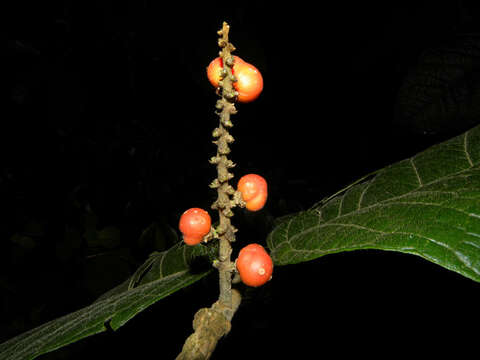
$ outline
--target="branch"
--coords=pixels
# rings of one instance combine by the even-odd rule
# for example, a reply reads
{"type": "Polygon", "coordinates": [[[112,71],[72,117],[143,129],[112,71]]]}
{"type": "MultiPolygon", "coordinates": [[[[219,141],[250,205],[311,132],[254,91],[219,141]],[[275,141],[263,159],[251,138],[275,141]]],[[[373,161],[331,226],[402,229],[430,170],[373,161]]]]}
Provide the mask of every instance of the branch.
{"type": "Polygon", "coordinates": [[[229,197],[235,192],[228,182],[234,175],[228,170],[235,165],[227,157],[230,152],[229,144],[233,142],[234,138],[229,134],[228,129],[233,126],[230,116],[236,113],[234,104],[236,93],[233,87],[233,82],[235,79],[232,72],[233,60],[231,53],[235,48],[228,40],[229,28],[228,24],[224,21],[222,29],[217,33],[221,36],[217,44],[222,48],[219,54],[224,65],[219,86],[218,92],[221,93],[221,97],[216,106],[220,111],[219,115],[220,119],[219,127],[214,130],[214,137],[219,138],[214,142],[217,146],[217,153],[215,162],[217,167],[217,177],[216,181],[218,198],[211,208],[218,209],[219,217],[219,225],[217,229],[220,244],[219,251],[219,261],[218,265],[220,290],[219,301],[223,303],[226,307],[230,307],[231,301],[231,277],[234,267],[231,262],[230,257],[232,250],[230,243],[235,241],[235,229],[231,224],[230,218],[234,215],[231,209],[234,205],[229,197]]]}
{"type": "Polygon", "coordinates": [[[217,154],[209,161],[217,167],[217,178],[210,184],[211,188],[217,189],[217,199],[212,205],[212,209],[218,210],[219,216],[219,224],[215,232],[219,242],[219,259],[213,264],[219,270],[219,285],[220,289],[219,298],[210,308],[202,308],[195,315],[193,323],[194,333],[187,339],[177,360],[201,360],[209,358],[214,350],[219,339],[230,331],[231,326],[230,322],[241,301],[241,294],[236,290],[231,288],[232,282],[232,275],[235,271],[235,265],[231,260],[232,247],[231,243],[235,241],[235,229],[230,220],[233,215],[232,208],[238,205],[245,206],[241,196],[228,182],[234,176],[229,170],[236,165],[227,157],[230,153],[230,145],[234,140],[227,129],[232,128],[231,115],[237,113],[234,103],[238,94],[235,90],[233,84],[236,80],[232,72],[234,59],[231,53],[236,48],[228,41],[229,25],[224,21],[222,29],[218,32],[219,38],[218,43],[221,48],[220,56],[224,65],[222,71],[217,94],[221,96],[216,105],[219,117],[219,124],[212,134],[215,139],[213,143],[217,145],[217,154]]]}
{"type": "Polygon", "coordinates": [[[224,304],[219,301],[215,302],[211,308],[202,308],[195,314],[193,322],[194,333],[188,337],[182,349],[182,352],[177,356],[176,360],[205,360],[210,358],[220,338],[227,334],[230,330],[231,326],[230,322],[241,301],[241,295],[237,290],[232,289],[232,297],[231,308],[226,308],[224,304]]]}

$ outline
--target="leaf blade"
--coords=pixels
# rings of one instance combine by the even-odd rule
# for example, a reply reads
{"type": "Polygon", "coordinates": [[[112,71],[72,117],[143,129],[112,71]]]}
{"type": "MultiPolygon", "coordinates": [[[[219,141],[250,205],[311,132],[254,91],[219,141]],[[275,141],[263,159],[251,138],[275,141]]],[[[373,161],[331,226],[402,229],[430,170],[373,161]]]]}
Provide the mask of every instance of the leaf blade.
{"type": "Polygon", "coordinates": [[[379,171],[373,178],[346,188],[345,192],[309,210],[287,218],[276,227],[267,237],[267,243],[272,253],[272,257],[278,266],[312,260],[330,253],[363,249],[373,249],[388,250],[414,254],[480,282],[480,126],[461,135],[418,154],[411,158],[398,162],[379,171]]]}
{"type": "Polygon", "coordinates": [[[140,312],[161,299],[199,280],[211,272],[211,269],[199,271],[193,274],[190,270],[190,262],[202,256],[208,256],[215,250],[201,246],[184,248],[186,247],[177,245],[166,251],[155,254],[156,258],[146,260],[153,263],[152,267],[142,279],[137,287],[129,288],[131,277],[115,288],[103,295],[92,304],[79,310],[48,322],[38,327],[17,336],[0,345],[0,359],[18,360],[23,359],[32,359],[40,355],[54,350],[84,338],[107,330],[108,326],[114,330],[122,326],[140,312]],[[181,261],[174,259],[180,255],[182,256],[181,261]]]}

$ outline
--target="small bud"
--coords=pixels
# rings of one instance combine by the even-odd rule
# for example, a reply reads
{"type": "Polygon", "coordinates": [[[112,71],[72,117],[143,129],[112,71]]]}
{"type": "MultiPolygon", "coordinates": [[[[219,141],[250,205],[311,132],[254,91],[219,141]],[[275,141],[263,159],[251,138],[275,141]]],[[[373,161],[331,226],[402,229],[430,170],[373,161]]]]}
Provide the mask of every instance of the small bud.
{"type": "Polygon", "coordinates": [[[227,144],[226,142],[222,141],[220,143],[219,141],[217,145],[218,147],[218,153],[221,155],[228,155],[230,153],[230,149],[227,144]]]}
{"type": "Polygon", "coordinates": [[[202,241],[205,243],[206,243],[211,240],[215,238],[216,236],[215,230],[212,226],[208,234],[203,237],[202,241]]]}
{"type": "Polygon", "coordinates": [[[208,186],[211,188],[218,188],[220,185],[219,181],[217,180],[219,179],[214,179],[210,185],[208,186]]]}
{"type": "Polygon", "coordinates": [[[229,65],[227,66],[232,67],[234,64],[234,57],[233,56],[229,57],[226,61],[226,65],[229,65]]]}
{"type": "Polygon", "coordinates": [[[230,228],[225,235],[225,237],[228,241],[232,243],[236,241],[235,234],[234,236],[234,231],[230,228]]]}
{"type": "Polygon", "coordinates": [[[234,215],[232,211],[230,210],[232,209],[227,208],[222,211],[223,215],[230,218],[231,217],[234,215]]]}
{"type": "Polygon", "coordinates": [[[225,190],[225,191],[228,195],[232,195],[235,194],[236,191],[233,186],[229,185],[228,185],[225,190]]]}
{"type": "Polygon", "coordinates": [[[224,91],[223,94],[223,96],[229,100],[233,100],[234,99],[238,96],[238,92],[234,91],[224,91]]]}
{"type": "Polygon", "coordinates": [[[215,109],[221,110],[224,106],[223,102],[220,100],[219,99],[216,103],[215,107],[217,108],[215,109]]]}
{"type": "Polygon", "coordinates": [[[219,225],[216,229],[217,236],[218,234],[219,236],[225,234],[226,230],[226,227],[225,226],[221,226],[219,225]]]}
{"type": "Polygon", "coordinates": [[[218,164],[220,161],[220,157],[216,156],[212,157],[209,160],[210,163],[214,165],[218,164]]]}
{"type": "Polygon", "coordinates": [[[229,200],[227,199],[229,198],[225,199],[221,198],[223,199],[219,199],[215,202],[217,202],[217,208],[219,209],[223,209],[227,208],[228,204],[229,206],[229,200]]]}
{"type": "Polygon", "coordinates": [[[234,141],[233,135],[232,137],[230,134],[226,134],[225,139],[226,142],[229,143],[233,143],[234,141]]]}
{"type": "Polygon", "coordinates": [[[228,71],[224,68],[223,68],[220,73],[220,75],[221,79],[225,78],[228,74],[228,71]]]}
{"type": "Polygon", "coordinates": [[[233,127],[233,124],[230,119],[222,119],[222,121],[221,119],[222,123],[225,127],[229,127],[229,128],[233,127]]]}
{"type": "Polygon", "coordinates": [[[234,104],[230,104],[228,108],[229,113],[231,114],[235,114],[237,113],[237,109],[235,108],[234,104]]]}
{"type": "Polygon", "coordinates": [[[224,100],[224,105],[225,111],[226,111],[232,114],[235,114],[237,111],[233,102],[225,102],[224,100]]]}
{"type": "Polygon", "coordinates": [[[220,128],[215,128],[212,133],[213,138],[214,137],[218,137],[221,136],[222,132],[220,128]]]}
{"type": "Polygon", "coordinates": [[[222,183],[229,180],[229,179],[233,178],[233,174],[229,173],[227,169],[220,166],[218,176],[218,180],[222,183]]]}
{"type": "Polygon", "coordinates": [[[242,193],[238,191],[235,191],[234,195],[233,193],[233,199],[234,203],[240,207],[244,208],[246,206],[246,202],[244,201],[242,197],[242,193]]]}

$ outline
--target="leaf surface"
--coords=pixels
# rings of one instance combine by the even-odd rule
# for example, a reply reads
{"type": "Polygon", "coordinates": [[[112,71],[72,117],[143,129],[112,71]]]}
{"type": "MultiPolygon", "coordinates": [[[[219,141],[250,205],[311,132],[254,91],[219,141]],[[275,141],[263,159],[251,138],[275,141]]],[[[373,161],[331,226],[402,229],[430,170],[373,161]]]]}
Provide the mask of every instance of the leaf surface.
{"type": "Polygon", "coordinates": [[[371,178],[346,188],[344,192],[316,205],[312,209],[287,217],[274,228],[266,240],[276,265],[299,263],[317,258],[327,254],[360,249],[372,249],[389,250],[415,254],[476,281],[480,281],[480,125],[463,134],[443,143],[434,146],[421,153],[380,170],[371,178]]]}
{"type": "Polygon", "coordinates": [[[210,272],[210,267],[206,270],[201,267],[195,271],[195,264],[198,260],[208,258],[217,251],[213,247],[199,246],[190,247],[179,244],[164,252],[152,254],[133,276],[102,296],[89,306],[49,322],[15,337],[0,345],[0,359],[18,360],[31,359],[91,335],[102,332],[107,330],[107,323],[114,331],[123,325],[141,311],[163,298],[197,281],[210,272]]]}

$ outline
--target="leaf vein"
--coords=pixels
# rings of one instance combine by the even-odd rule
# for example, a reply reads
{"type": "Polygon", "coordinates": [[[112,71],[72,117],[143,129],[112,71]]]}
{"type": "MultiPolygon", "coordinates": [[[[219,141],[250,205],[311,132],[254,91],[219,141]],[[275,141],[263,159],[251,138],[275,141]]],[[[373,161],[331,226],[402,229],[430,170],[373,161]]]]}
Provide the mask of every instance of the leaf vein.
{"type": "Polygon", "coordinates": [[[374,181],[376,178],[375,176],[373,179],[369,181],[361,193],[359,198],[358,203],[357,210],[360,210],[362,208],[362,204],[364,196],[370,186],[374,181]]]}
{"type": "MultiPolygon", "coordinates": [[[[413,194],[419,194],[424,192],[439,193],[443,193],[446,191],[428,190],[420,190],[421,188],[416,189],[412,190],[400,195],[385,199],[362,208],[359,208],[354,212],[347,213],[332,219],[331,220],[337,219],[343,217],[349,216],[360,213],[364,213],[376,207],[384,205],[385,203],[389,203],[393,200],[400,199],[409,196],[413,194]]],[[[458,172],[447,177],[444,177],[424,184],[423,187],[429,186],[443,180],[455,178],[455,177],[459,176],[466,171],[471,169],[465,169],[458,172]]],[[[471,216],[480,218],[480,215],[472,213],[468,214],[471,216]]],[[[448,191],[445,193],[449,193],[448,191]]]]}
{"type": "Polygon", "coordinates": [[[469,131],[466,131],[464,135],[464,152],[470,166],[471,167],[475,166],[472,160],[468,151],[468,138],[469,131]]]}
{"type": "Polygon", "coordinates": [[[423,185],[422,181],[419,174],[418,170],[415,164],[414,163],[414,157],[411,157],[410,159],[410,163],[415,173],[420,187],[424,186],[423,185]]]}
{"type": "Polygon", "coordinates": [[[343,204],[344,199],[347,192],[343,193],[343,194],[340,199],[337,217],[340,216],[341,216],[343,204]]]}

